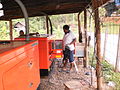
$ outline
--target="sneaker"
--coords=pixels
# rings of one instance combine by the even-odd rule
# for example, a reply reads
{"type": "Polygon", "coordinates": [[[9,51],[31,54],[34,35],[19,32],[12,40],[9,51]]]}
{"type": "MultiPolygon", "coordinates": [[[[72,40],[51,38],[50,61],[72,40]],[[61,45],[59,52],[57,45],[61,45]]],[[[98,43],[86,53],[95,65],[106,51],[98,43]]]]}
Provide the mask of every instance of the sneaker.
{"type": "Polygon", "coordinates": [[[61,69],[64,71],[67,71],[67,69],[65,68],[61,69]]]}
{"type": "Polygon", "coordinates": [[[69,73],[73,73],[75,71],[71,70],[68,70],[65,72],[69,73]]]}

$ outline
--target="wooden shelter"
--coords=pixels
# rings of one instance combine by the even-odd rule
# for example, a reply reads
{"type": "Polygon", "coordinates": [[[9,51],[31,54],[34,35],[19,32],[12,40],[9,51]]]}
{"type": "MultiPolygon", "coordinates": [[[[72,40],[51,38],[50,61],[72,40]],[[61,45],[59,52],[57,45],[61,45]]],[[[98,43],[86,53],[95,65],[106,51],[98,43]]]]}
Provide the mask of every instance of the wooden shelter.
{"type": "MultiPolygon", "coordinates": [[[[84,20],[85,24],[84,26],[85,30],[87,30],[86,23],[87,23],[86,21],[87,15],[85,10],[90,6],[92,6],[95,11],[94,13],[95,17],[95,24],[96,32],[97,52],[98,61],[97,62],[97,83],[98,81],[97,87],[98,85],[97,89],[100,90],[101,90],[101,76],[100,78],[101,74],[100,75],[101,71],[101,66],[100,49],[100,24],[98,19],[99,17],[99,12],[98,7],[104,4],[108,1],[110,0],[21,0],[24,5],[25,6],[29,17],[41,16],[46,15],[46,16],[49,15],[63,14],[72,13],[79,13],[77,12],[81,13],[83,11],[85,12],[84,16],[84,20]]],[[[10,22],[10,27],[11,33],[9,34],[12,35],[12,21],[10,20],[20,18],[24,18],[24,16],[20,7],[17,3],[18,2],[14,2],[17,0],[1,0],[2,5],[3,3],[4,16],[0,17],[0,20],[9,20],[10,22]]],[[[11,40],[12,40],[12,36],[11,35],[11,40]]]]}
{"type": "MultiPolygon", "coordinates": [[[[28,16],[31,17],[44,15],[42,14],[45,13],[48,15],[63,14],[69,13],[73,13],[82,12],[87,6],[92,4],[92,2],[93,2],[97,3],[95,4],[94,5],[95,8],[108,1],[110,0],[108,0],[21,0],[25,6],[28,12],[28,16]],[[99,4],[96,2],[97,1],[99,2],[99,4]]],[[[2,17],[0,17],[0,19],[5,20],[15,19],[18,18],[23,18],[23,15],[20,7],[19,6],[15,1],[16,0],[1,0],[2,5],[3,3],[4,16],[2,17]]]]}

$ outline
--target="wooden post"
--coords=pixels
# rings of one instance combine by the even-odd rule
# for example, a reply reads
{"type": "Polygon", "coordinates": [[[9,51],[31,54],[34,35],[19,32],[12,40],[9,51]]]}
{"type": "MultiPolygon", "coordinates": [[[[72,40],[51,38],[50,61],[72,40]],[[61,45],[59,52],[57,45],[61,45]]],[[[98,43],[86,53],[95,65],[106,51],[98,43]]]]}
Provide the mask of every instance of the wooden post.
{"type": "Polygon", "coordinates": [[[120,71],[119,67],[120,69],[119,65],[120,61],[120,26],[119,29],[118,42],[117,52],[116,63],[115,68],[115,72],[119,72],[120,71]]]}
{"type": "Polygon", "coordinates": [[[105,36],[104,45],[103,58],[104,59],[105,59],[106,47],[107,42],[106,44],[107,41],[107,37],[108,31],[106,28],[105,32],[105,36]]]}
{"type": "Polygon", "coordinates": [[[101,35],[100,31],[100,27],[99,16],[99,12],[98,7],[95,11],[95,15],[94,13],[95,17],[95,27],[96,35],[95,33],[96,37],[96,41],[97,45],[96,43],[97,55],[97,63],[96,68],[97,82],[97,90],[102,90],[102,78],[101,67],[102,69],[101,64],[102,61],[101,56],[101,37],[100,33],[101,35]]]}
{"type": "Polygon", "coordinates": [[[50,31],[51,36],[53,33],[52,23],[50,18],[48,16],[48,19],[50,24],[51,30],[50,28],[51,33],[50,31]]]}
{"type": "Polygon", "coordinates": [[[47,30],[47,34],[49,34],[49,25],[48,20],[48,16],[46,16],[46,24],[47,30]]]}
{"type": "Polygon", "coordinates": [[[78,27],[79,39],[80,44],[82,41],[82,34],[81,30],[80,17],[80,11],[78,14],[78,27]]]}
{"type": "Polygon", "coordinates": [[[84,13],[84,25],[85,37],[85,42],[84,55],[84,60],[83,61],[84,67],[88,67],[88,51],[87,38],[87,13],[85,8],[84,13]]]}
{"type": "Polygon", "coordinates": [[[46,17],[46,24],[47,30],[47,34],[51,34],[52,35],[53,34],[52,23],[49,17],[47,15],[46,17]],[[50,24],[50,28],[51,28],[49,33],[49,26],[50,24]],[[48,22],[49,22],[49,23],[48,24],[48,22]]]}
{"type": "Polygon", "coordinates": [[[12,25],[12,20],[9,20],[9,24],[10,30],[10,40],[13,40],[13,36],[12,25]]]}

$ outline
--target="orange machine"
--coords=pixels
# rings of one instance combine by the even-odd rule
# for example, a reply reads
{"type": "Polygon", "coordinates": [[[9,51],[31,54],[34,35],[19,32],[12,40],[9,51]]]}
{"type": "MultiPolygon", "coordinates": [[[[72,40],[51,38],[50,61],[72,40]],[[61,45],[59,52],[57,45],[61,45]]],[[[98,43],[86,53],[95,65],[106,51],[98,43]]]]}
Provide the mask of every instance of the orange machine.
{"type": "Polygon", "coordinates": [[[0,42],[0,90],[36,90],[40,82],[39,68],[39,64],[38,49],[38,42],[36,41],[15,41],[9,42],[8,40],[6,44],[6,42],[0,42]]]}
{"type": "Polygon", "coordinates": [[[49,48],[52,50],[49,50],[53,53],[52,54],[51,58],[62,58],[62,40],[54,40],[52,43],[53,46],[51,47],[53,48],[49,48]]]}
{"type": "MultiPolygon", "coordinates": [[[[62,57],[59,55],[62,55],[57,53],[61,52],[61,50],[57,51],[56,51],[54,47],[55,47],[55,42],[51,36],[47,37],[40,37],[36,36],[38,37],[30,37],[30,40],[38,40],[39,44],[39,67],[41,76],[45,75],[49,75],[48,74],[50,70],[50,67],[55,57],[57,56],[62,57]]],[[[25,38],[15,38],[15,40],[25,40],[25,38]]]]}

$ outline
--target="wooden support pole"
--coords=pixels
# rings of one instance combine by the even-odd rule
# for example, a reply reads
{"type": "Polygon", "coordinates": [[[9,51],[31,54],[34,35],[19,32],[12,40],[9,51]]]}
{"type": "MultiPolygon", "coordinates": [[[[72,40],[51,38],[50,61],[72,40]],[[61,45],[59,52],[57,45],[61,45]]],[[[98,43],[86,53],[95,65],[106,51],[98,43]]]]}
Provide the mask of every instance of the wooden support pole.
{"type": "Polygon", "coordinates": [[[49,17],[48,16],[47,14],[46,17],[46,24],[47,30],[47,34],[51,34],[52,36],[53,32],[52,23],[49,17]],[[50,26],[50,33],[49,30],[49,24],[50,26]]]}
{"type": "Polygon", "coordinates": [[[52,23],[50,18],[48,16],[48,18],[50,25],[50,29],[51,27],[50,32],[51,30],[50,34],[52,35],[53,33],[52,23]]]}
{"type": "Polygon", "coordinates": [[[105,59],[106,50],[107,38],[108,30],[106,28],[105,33],[105,37],[104,44],[104,48],[103,51],[104,49],[103,54],[103,59],[105,59]]]}
{"type": "Polygon", "coordinates": [[[49,34],[49,25],[48,20],[48,16],[46,16],[46,22],[47,34],[49,34]]]}
{"type": "Polygon", "coordinates": [[[118,42],[117,52],[116,63],[115,68],[115,72],[119,72],[120,71],[119,67],[120,69],[119,64],[120,66],[120,26],[119,29],[118,42]]]}
{"type": "Polygon", "coordinates": [[[96,8],[95,12],[94,16],[95,14],[95,29],[96,33],[95,31],[96,39],[96,43],[97,57],[97,63],[96,68],[97,82],[97,90],[102,90],[102,73],[101,68],[102,70],[101,61],[102,63],[101,54],[101,34],[100,36],[101,32],[100,34],[100,28],[99,15],[99,10],[97,9],[96,8]]]}
{"type": "Polygon", "coordinates": [[[80,21],[80,11],[78,14],[78,27],[79,39],[79,43],[83,42],[82,41],[82,34],[80,21]]]}
{"type": "Polygon", "coordinates": [[[89,64],[88,59],[88,51],[87,38],[87,13],[85,8],[84,13],[84,25],[85,37],[85,42],[84,55],[84,60],[83,61],[84,67],[88,67],[88,62],[89,64]]]}
{"type": "Polygon", "coordinates": [[[10,33],[10,40],[13,40],[13,35],[12,24],[12,20],[9,21],[10,33]]]}
{"type": "Polygon", "coordinates": [[[85,8],[84,13],[84,29],[86,32],[87,26],[87,13],[85,8]]]}

